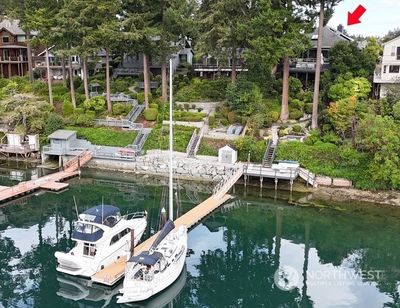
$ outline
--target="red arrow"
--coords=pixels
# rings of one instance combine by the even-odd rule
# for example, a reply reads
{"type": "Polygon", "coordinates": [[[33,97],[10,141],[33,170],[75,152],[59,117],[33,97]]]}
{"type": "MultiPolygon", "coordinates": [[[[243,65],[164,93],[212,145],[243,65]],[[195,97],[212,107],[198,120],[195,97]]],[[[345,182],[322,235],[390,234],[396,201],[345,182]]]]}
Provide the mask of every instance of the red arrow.
{"type": "Polygon", "coordinates": [[[361,23],[360,19],[362,16],[367,10],[364,6],[360,5],[359,5],[356,10],[352,13],[348,12],[348,26],[361,23]]]}

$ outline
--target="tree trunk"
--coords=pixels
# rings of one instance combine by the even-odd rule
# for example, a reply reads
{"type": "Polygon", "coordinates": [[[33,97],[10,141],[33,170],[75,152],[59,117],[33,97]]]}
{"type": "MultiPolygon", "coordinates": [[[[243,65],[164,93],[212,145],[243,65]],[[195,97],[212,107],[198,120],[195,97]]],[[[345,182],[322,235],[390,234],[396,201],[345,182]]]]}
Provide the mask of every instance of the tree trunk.
{"type": "Polygon", "coordinates": [[[28,66],[28,70],[29,82],[32,83],[34,82],[33,69],[32,52],[30,41],[30,32],[29,29],[26,33],[27,45],[27,54],[28,66]]]}
{"type": "Polygon", "coordinates": [[[285,56],[284,60],[283,69],[283,81],[282,96],[282,100],[281,111],[280,120],[284,123],[288,122],[289,114],[289,108],[288,104],[289,96],[289,58],[285,56]]]}
{"type": "Polygon", "coordinates": [[[149,105],[149,101],[150,85],[149,63],[148,55],[145,52],[143,55],[143,60],[144,86],[144,95],[145,109],[148,109],[149,105]]]}
{"type": "Polygon", "coordinates": [[[315,77],[314,92],[313,104],[312,113],[312,120],[311,129],[318,129],[318,113],[319,97],[320,85],[321,63],[321,59],[323,39],[324,16],[324,11],[325,5],[324,0],[321,0],[320,5],[319,23],[318,36],[317,50],[316,65],[315,77]]]}
{"type": "Polygon", "coordinates": [[[111,94],[110,83],[110,70],[109,55],[109,51],[110,50],[106,49],[106,96],[108,113],[111,114],[112,112],[111,94]]]}
{"type": "Polygon", "coordinates": [[[54,100],[53,102],[52,86],[52,77],[49,60],[49,55],[48,48],[46,48],[46,55],[45,53],[46,58],[46,62],[47,76],[47,80],[49,95],[49,101],[52,106],[54,102],[54,100]]]}
{"type": "Polygon", "coordinates": [[[72,58],[70,55],[68,59],[69,65],[69,71],[70,87],[71,101],[74,109],[76,109],[76,99],[75,95],[74,80],[73,71],[72,62],[72,58]]]}
{"type": "Polygon", "coordinates": [[[85,98],[86,100],[90,100],[89,90],[88,81],[87,61],[87,59],[85,58],[83,58],[82,67],[82,74],[84,86],[85,98]]]}
{"type": "Polygon", "coordinates": [[[236,78],[237,74],[236,69],[237,65],[236,60],[236,48],[233,48],[232,53],[232,59],[231,72],[231,82],[234,83],[236,82],[236,78]]]}
{"type": "Polygon", "coordinates": [[[167,64],[164,56],[162,59],[161,73],[162,81],[162,102],[165,103],[167,102],[168,98],[168,89],[167,70],[167,64]]]}
{"type": "Polygon", "coordinates": [[[67,87],[66,74],[65,58],[66,57],[62,57],[61,60],[62,69],[63,85],[65,87],[67,87]]]}

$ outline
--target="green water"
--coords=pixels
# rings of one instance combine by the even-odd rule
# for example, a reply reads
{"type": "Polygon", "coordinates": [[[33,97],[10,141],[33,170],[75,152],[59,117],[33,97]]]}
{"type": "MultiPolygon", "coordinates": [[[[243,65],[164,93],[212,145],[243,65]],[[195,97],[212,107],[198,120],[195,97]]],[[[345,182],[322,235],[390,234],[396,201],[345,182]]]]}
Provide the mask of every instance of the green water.
{"type": "MultiPolygon", "coordinates": [[[[166,305],[177,307],[398,307],[400,303],[399,289],[400,273],[400,227],[398,223],[400,210],[356,204],[326,204],[333,208],[300,207],[289,205],[284,192],[278,192],[276,201],[272,191],[264,190],[262,199],[258,190],[237,186],[234,194],[236,199],[210,216],[190,231],[188,244],[191,252],[187,259],[186,269],[175,284],[155,298],[139,304],[140,307],[162,307],[166,305]],[[280,274],[273,278],[278,269],[280,274]]],[[[19,200],[0,210],[0,307],[117,307],[116,298],[119,286],[113,289],[94,285],[90,286],[86,280],[59,275],[56,271],[55,251],[71,247],[71,227],[76,216],[73,199],[76,195],[79,211],[102,202],[118,205],[123,212],[148,210],[149,214],[149,227],[145,237],[157,231],[160,203],[166,193],[162,182],[148,177],[120,177],[104,173],[84,173],[82,179],[73,179],[69,190],[60,194],[45,193],[19,200]]],[[[187,211],[197,202],[206,198],[210,192],[208,185],[179,182],[180,213],[187,211]]],[[[303,197],[294,195],[293,199],[303,197]]]]}

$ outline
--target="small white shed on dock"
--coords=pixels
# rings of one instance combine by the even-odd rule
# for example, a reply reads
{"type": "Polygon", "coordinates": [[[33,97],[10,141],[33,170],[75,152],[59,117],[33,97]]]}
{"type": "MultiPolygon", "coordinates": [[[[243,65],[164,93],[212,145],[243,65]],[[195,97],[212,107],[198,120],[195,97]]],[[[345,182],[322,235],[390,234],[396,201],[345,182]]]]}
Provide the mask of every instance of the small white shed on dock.
{"type": "Polygon", "coordinates": [[[225,146],[219,149],[218,156],[218,161],[221,163],[231,164],[235,164],[237,161],[237,151],[228,145],[225,146]]]}

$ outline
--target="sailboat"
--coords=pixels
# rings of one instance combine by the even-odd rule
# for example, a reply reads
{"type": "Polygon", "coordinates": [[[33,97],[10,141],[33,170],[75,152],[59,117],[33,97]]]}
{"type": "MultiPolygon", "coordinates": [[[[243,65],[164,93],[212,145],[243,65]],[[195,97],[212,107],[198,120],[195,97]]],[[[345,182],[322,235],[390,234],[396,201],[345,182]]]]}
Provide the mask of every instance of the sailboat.
{"type": "Polygon", "coordinates": [[[185,265],[187,249],[187,227],[183,225],[176,227],[173,221],[173,135],[172,115],[173,113],[172,106],[172,60],[170,60],[170,119],[169,124],[170,126],[169,145],[169,218],[148,251],[143,251],[139,255],[130,257],[125,268],[125,277],[121,291],[122,295],[118,297],[117,303],[123,303],[143,301],[162,291],[172,284],[178,279],[185,265]]]}

